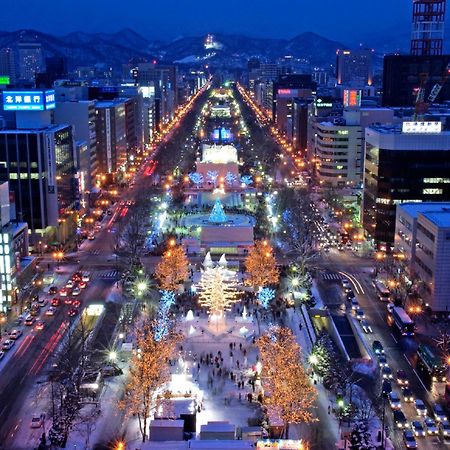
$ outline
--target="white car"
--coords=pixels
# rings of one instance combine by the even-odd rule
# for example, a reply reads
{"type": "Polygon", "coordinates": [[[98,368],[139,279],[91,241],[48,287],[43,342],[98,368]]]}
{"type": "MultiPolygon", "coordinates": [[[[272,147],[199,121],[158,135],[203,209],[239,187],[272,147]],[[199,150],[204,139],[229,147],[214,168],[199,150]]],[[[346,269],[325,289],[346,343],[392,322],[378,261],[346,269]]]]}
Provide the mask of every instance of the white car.
{"type": "Polygon", "coordinates": [[[392,391],[389,395],[389,402],[392,410],[400,410],[401,408],[401,403],[400,399],[398,395],[395,391],[392,391]]]}
{"type": "Polygon", "coordinates": [[[360,323],[362,328],[365,333],[371,333],[373,332],[371,327],[369,323],[364,319],[365,320],[361,320],[360,323]]]}
{"type": "Polygon", "coordinates": [[[361,320],[365,319],[365,315],[363,310],[362,308],[358,308],[356,311],[356,318],[361,321],[361,320]]]}
{"type": "Polygon", "coordinates": [[[39,414],[33,414],[30,424],[30,427],[33,428],[39,428],[43,427],[45,419],[45,414],[43,413],[39,414]]]}
{"type": "Polygon", "coordinates": [[[18,338],[22,336],[23,333],[22,330],[18,329],[13,329],[13,330],[9,332],[9,338],[13,340],[17,340],[18,338]]]}
{"type": "Polygon", "coordinates": [[[74,281],[72,280],[68,280],[66,284],[66,288],[70,289],[74,287],[74,281]]]}
{"type": "Polygon", "coordinates": [[[52,306],[48,308],[45,313],[46,316],[54,316],[56,309],[52,306]]]}
{"type": "Polygon", "coordinates": [[[415,406],[418,416],[427,416],[428,410],[427,412],[427,408],[422,400],[418,399],[416,399],[415,402],[415,406]]]}
{"type": "Polygon", "coordinates": [[[438,430],[435,420],[430,417],[425,417],[424,422],[424,426],[428,435],[436,435],[438,434],[438,430]]]}
{"type": "Polygon", "coordinates": [[[72,292],[73,297],[74,296],[78,296],[81,292],[81,289],[77,287],[75,287],[72,292]]]}
{"type": "Polygon", "coordinates": [[[84,273],[82,276],[82,281],[86,283],[90,281],[90,274],[88,273],[84,273]]]}
{"type": "Polygon", "coordinates": [[[439,429],[441,433],[444,437],[450,437],[450,424],[448,420],[446,419],[444,420],[442,420],[439,424],[439,429]]]}
{"type": "Polygon", "coordinates": [[[14,340],[8,339],[2,343],[2,349],[6,351],[11,349],[14,346],[15,342],[14,340]]]}

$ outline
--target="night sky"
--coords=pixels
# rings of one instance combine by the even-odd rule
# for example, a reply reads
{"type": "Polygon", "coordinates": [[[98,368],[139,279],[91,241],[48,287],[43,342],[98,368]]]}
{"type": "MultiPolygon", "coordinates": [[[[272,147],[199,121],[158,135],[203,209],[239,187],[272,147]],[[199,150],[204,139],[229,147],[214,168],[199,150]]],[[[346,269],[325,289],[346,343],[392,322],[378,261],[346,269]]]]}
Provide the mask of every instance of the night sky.
{"type": "Polygon", "coordinates": [[[292,37],[304,31],[314,31],[324,36],[346,42],[368,39],[378,35],[403,32],[410,33],[411,0],[222,0],[63,0],[13,0],[5,3],[0,8],[0,30],[9,31],[24,28],[31,28],[60,35],[77,30],[89,32],[100,31],[110,32],[129,27],[149,38],[171,39],[184,35],[195,35],[210,32],[237,33],[260,37],[292,37]]]}

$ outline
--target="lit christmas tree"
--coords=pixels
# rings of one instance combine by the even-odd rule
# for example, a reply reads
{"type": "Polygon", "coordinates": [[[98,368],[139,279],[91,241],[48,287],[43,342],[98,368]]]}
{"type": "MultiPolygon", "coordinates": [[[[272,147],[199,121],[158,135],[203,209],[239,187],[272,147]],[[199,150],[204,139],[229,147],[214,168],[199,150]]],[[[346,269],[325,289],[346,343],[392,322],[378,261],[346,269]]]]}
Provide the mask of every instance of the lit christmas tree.
{"type": "Polygon", "coordinates": [[[217,266],[213,268],[209,268],[202,272],[202,276],[198,286],[199,290],[200,304],[209,309],[211,314],[217,317],[223,317],[224,312],[229,309],[236,300],[236,274],[233,272],[220,266],[217,266]]]}
{"type": "Polygon", "coordinates": [[[217,199],[211,212],[209,218],[209,222],[218,224],[222,223],[226,223],[228,219],[227,218],[222,204],[220,200],[221,199],[217,199]]]}

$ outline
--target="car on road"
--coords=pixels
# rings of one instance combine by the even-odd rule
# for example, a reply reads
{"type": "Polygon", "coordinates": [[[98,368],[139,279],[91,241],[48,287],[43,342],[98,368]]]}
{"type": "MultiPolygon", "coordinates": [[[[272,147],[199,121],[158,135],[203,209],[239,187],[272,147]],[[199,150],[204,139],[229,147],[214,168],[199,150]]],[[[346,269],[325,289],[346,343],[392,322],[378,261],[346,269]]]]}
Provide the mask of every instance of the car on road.
{"type": "Polygon", "coordinates": [[[34,328],[36,331],[40,331],[44,329],[44,323],[41,321],[37,321],[34,328]]]}
{"type": "Polygon", "coordinates": [[[362,319],[360,323],[362,328],[365,333],[371,333],[373,332],[371,327],[369,323],[364,319],[363,321],[362,319]]]}
{"type": "Polygon", "coordinates": [[[355,311],[359,308],[359,303],[356,299],[352,299],[351,302],[351,308],[354,312],[355,311]]]}
{"type": "Polygon", "coordinates": [[[4,351],[0,351],[0,360],[3,359],[6,354],[4,351]]]}
{"type": "Polygon", "coordinates": [[[355,298],[355,295],[353,291],[354,290],[349,290],[351,291],[346,292],[346,297],[348,301],[353,301],[351,300],[355,298]]]}
{"type": "Polygon", "coordinates": [[[70,289],[74,287],[75,286],[75,282],[71,279],[69,280],[68,280],[66,284],[66,288],[70,289]]]}
{"type": "Polygon", "coordinates": [[[85,289],[87,287],[87,283],[83,281],[81,281],[80,283],[79,281],[78,287],[81,289],[85,289]]]}
{"type": "Polygon", "coordinates": [[[438,430],[435,420],[430,417],[425,417],[424,422],[424,426],[426,430],[427,435],[436,435],[438,434],[438,430]]]}
{"type": "Polygon", "coordinates": [[[43,413],[39,413],[41,414],[33,414],[30,424],[30,427],[33,428],[43,428],[45,419],[45,414],[43,413]]]}
{"type": "Polygon", "coordinates": [[[52,299],[51,304],[52,307],[56,307],[60,306],[60,299],[56,297],[52,299]]]}
{"type": "Polygon", "coordinates": [[[419,420],[413,420],[411,424],[411,428],[413,432],[416,437],[422,437],[426,436],[426,433],[422,424],[419,420]]]}
{"type": "Polygon", "coordinates": [[[78,271],[76,273],[75,271],[73,275],[72,276],[72,280],[75,282],[81,281],[82,279],[82,272],[78,271]]]}
{"type": "Polygon", "coordinates": [[[23,333],[22,330],[18,329],[14,329],[9,332],[9,338],[13,340],[16,340],[21,337],[23,333]]]}
{"type": "Polygon", "coordinates": [[[409,381],[406,374],[404,370],[398,370],[397,373],[397,381],[400,386],[404,386],[409,384],[409,381]]]}
{"type": "Polygon", "coordinates": [[[70,310],[69,308],[68,315],[69,317],[73,317],[77,315],[78,311],[76,308],[71,308],[70,310]]]}
{"type": "Polygon", "coordinates": [[[388,366],[388,364],[386,356],[382,355],[378,356],[378,364],[380,368],[388,366]]]}
{"type": "Polygon", "coordinates": [[[437,422],[444,421],[442,420],[447,420],[447,417],[441,405],[440,404],[437,404],[433,405],[433,414],[437,422]]]}
{"type": "Polygon", "coordinates": [[[64,301],[65,305],[71,305],[73,301],[74,300],[70,297],[66,297],[64,301]]]}
{"type": "Polygon", "coordinates": [[[427,408],[423,401],[420,399],[416,399],[415,401],[415,405],[416,411],[418,416],[427,416],[428,413],[427,408]]]}
{"type": "Polygon", "coordinates": [[[60,296],[62,297],[66,297],[69,293],[69,289],[65,288],[62,288],[60,291],[60,296]]]}
{"type": "Polygon", "coordinates": [[[32,326],[34,322],[34,318],[30,315],[31,316],[27,316],[24,323],[27,326],[32,326]]]}
{"type": "Polygon", "coordinates": [[[388,394],[390,395],[388,395],[390,406],[392,410],[400,410],[401,408],[401,403],[400,398],[396,392],[394,391],[388,394]]]}
{"type": "Polygon", "coordinates": [[[343,278],[341,281],[341,285],[345,292],[347,292],[352,289],[351,288],[350,282],[347,278],[343,278]]]}
{"type": "Polygon", "coordinates": [[[57,294],[58,290],[56,286],[50,286],[48,292],[51,295],[53,295],[57,294]]]}
{"type": "Polygon", "coordinates": [[[81,301],[79,300],[74,300],[72,303],[72,307],[75,308],[79,308],[81,305],[81,301]]]}
{"type": "Polygon", "coordinates": [[[392,371],[389,366],[386,366],[381,369],[382,378],[385,379],[393,380],[393,377],[392,371]]]}
{"type": "Polygon", "coordinates": [[[73,297],[74,296],[78,296],[81,292],[81,289],[79,287],[75,287],[72,292],[73,297]]]}
{"type": "Polygon", "coordinates": [[[86,283],[90,281],[90,274],[88,273],[84,273],[82,276],[82,281],[86,283]]]}
{"type": "Polygon", "coordinates": [[[392,386],[390,381],[385,379],[384,379],[382,383],[382,387],[381,390],[383,395],[386,396],[390,393],[392,392],[392,386]]]}
{"type": "Polygon", "coordinates": [[[2,344],[2,349],[6,351],[10,350],[14,345],[15,343],[15,341],[11,339],[6,339],[2,344]]]}
{"type": "Polygon", "coordinates": [[[442,436],[450,438],[450,424],[448,420],[446,419],[440,422],[438,426],[439,428],[439,430],[442,436]]]}
{"type": "Polygon", "coordinates": [[[389,302],[386,306],[389,313],[392,313],[393,311],[393,309],[395,306],[393,303],[389,302]]]}
{"type": "Polygon", "coordinates": [[[355,314],[357,319],[360,321],[364,319],[365,319],[365,314],[362,308],[359,308],[357,309],[355,314]]]}
{"type": "Polygon", "coordinates": [[[91,233],[88,235],[88,240],[95,240],[95,235],[91,233]]]}
{"type": "Polygon", "coordinates": [[[407,449],[416,449],[417,447],[417,443],[414,435],[412,431],[408,430],[404,430],[403,435],[403,441],[407,449]]]}
{"type": "Polygon", "coordinates": [[[45,315],[48,316],[54,316],[56,310],[55,307],[50,306],[45,312],[45,315]]]}
{"type": "Polygon", "coordinates": [[[402,388],[401,389],[404,400],[407,403],[413,403],[414,401],[414,395],[411,389],[407,386],[402,386],[402,388]]]}
{"type": "Polygon", "coordinates": [[[385,353],[384,350],[383,346],[380,341],[376,340],[375,340],[372,345],[372,349],[376,355],[382,355],[385,353]]]}
{"type": "Polygon", "coordinates": [[[409,424],[404,414],[401,410],[395,410],[394,409],[393,414],[394,421],[396,428],[400,429],[404,429],[409,427],[409,424]]]}
{"type": "Polygon", "coordinates": [[[43,298],[39,298],[37,304],[38,302],[39,307],[43,307],[47,305],[48,301],[47,299],[43,298]]]}

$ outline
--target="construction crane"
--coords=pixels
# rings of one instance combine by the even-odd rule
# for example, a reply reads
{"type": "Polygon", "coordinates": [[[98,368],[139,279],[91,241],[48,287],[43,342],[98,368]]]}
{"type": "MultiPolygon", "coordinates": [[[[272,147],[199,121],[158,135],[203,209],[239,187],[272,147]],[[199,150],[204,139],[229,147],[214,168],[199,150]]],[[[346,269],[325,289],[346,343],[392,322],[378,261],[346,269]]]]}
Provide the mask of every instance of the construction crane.
{"type": "Polygon", "coordinates": [[[417,91],[415,103],[415,107],[414,120],[417,120],[423,117],[423,115],[427,112],[430,105],[434,102],[441,91],[447,80],[450,76],[450,61],[446,67],[441,77],[440,81],[435,84],[429,94],[425,101],[425,86],[428,79],[428,73],[422,73],[419,75],[420,81],[419,87],[417,91]]]}

